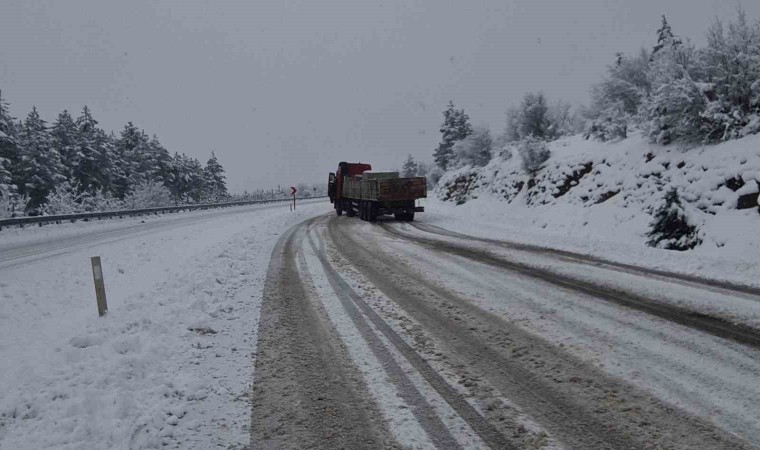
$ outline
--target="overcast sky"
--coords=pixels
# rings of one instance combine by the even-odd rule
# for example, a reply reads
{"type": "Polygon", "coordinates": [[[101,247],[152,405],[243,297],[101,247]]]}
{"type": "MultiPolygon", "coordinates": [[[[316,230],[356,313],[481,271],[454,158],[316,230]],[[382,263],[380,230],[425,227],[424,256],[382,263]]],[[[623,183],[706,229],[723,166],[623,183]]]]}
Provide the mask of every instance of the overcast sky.
{"type": "MultiPolygon", "coordinates": [[[[167,148],[206,160],[212,148],[226,169],[232,191],[306,182],[322,182],[341,160],[370,162],[378,169],[399,167],[407,153],[429,162],[439,139],[438,128],[448,99],[465,108],[473,122],[501,131],[506,107],[519,101],[524,92],[542,90],[552,99],[561,98],[574,103],[587,102],[589,85],[600,78],[618,50],[629,53],[653,45],[661,14],[666,14],[675,33],[703,44],[704,32],[715,17],[734,18],[737,2],[717,0],[480,0],[456,1],[428,0],[214,1],[2,0],[0,7],[0,86],[15,116],[24,117],[35,104],[49,122],[64,108],[76,115],[86,103],[105,129],[119,131],[128,120],[158,136],[167,148]]],[[[742,3],[750,18],[760,17],[760,1],[742,3]]]]}

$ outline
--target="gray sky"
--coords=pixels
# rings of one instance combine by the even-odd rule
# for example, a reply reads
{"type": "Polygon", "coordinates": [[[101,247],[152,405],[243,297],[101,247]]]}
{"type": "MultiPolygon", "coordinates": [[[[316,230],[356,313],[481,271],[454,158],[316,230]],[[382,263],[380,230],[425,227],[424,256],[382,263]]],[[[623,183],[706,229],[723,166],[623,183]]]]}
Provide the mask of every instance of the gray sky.
{"type": "MultiPolygon", "coordinates": [[[[151,134],[156,133],[167,148],[194,156],[205,162],[213,148],[226,170],[232,191],[306,182],[321,182],[340,160],[371,162],[377,169],[398,167],[408,153],[428,161],[439,140],[441,113],[449,99],[466,109],[473,122],[500,132],[506,108],[528,91],[542,90],[552,99],[561,98],[576,103],[586,102],[590,84],[600,78],[618,50],[628,53],[653,45],[661,14],[667,15],[675,33],[703,44],[705,31],[713,17],[734,18],[736,2],[716,0],[497,0],[443,1],[392,0],[373,2],[354,0],[286,1],[215,1],[3,0],[0,9],[0,85],[14,115],[24,117],[35,104],[47,121],[66,108],[76,115],[86,103],[105,129],[118,131],[130,120],[151,134]]],[[[760,2],[742,3],[750,18],[760,17],[760,2]]]]}

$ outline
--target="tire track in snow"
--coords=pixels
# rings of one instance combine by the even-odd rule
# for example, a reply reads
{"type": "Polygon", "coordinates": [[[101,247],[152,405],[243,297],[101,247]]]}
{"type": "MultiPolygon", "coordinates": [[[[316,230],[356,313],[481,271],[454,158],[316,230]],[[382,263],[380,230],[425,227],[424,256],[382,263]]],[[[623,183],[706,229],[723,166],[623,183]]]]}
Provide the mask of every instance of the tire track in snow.
{"type": "Polygon", "coordinates": [[[309,235],[309,243],[319,259],[331,285],[354,323],[368,342],[378,358],[385,363],[391,377],[398,380],[402,395],[415,408],[415,415],[439,448],[453,448],[458,446],[447,430],[441,428],[440,418],[431,423],[431,414],[422,415],[422,409],[427,404],[419,395],[382,344],[363,321],[360,310],[437,392],[467,423],[489,447],[503,449],[517,449],[508,439],[497,430],[452,387],[361,298],[332,266],[328,260],[323,245],[317,246],[309,235]]]}
{"type": "Polygon", "coordinates": [[[421,231],[436,235],[455,238],[500,246],[504,248],[518,250],[568,261],[573,263],[589,265],[598,268],[603,268],[636,275],[644,275],[653,276],[664,281],[713,290],[717,292],[728,292],[733,295],[740,294],[745,294],[745,298],[749,298],[756,301],[760,301],[760,288],[748,285],[734,283],[691,275],[672,272],[613,261],[590,255],[535,245],[502,240],[481,238],[460,233],[430,224],[414,222],[410,222],[409,225],[421,231]]]}
{"type": "Polygon", "coordinates": [[[279,240],[272,254],[266,281],[260,316],[259,333],[252,397],[251,432],[251,448],[376,448],[397,446],[389,436],[379,412],[367,393],[360,374],[347,357],[338,336],[317,306],[311,302],[301,281],[296,262],[297,250],[304,233],[304,222],[292,228],[279,240]]]}
{"type": "Polygon", "coordinates": [[[514,261],[479,250],[444,240],[412,236],[394,227],[383,224],[382,229],[393,235],[441,252],[445,252],[467,258],[482,263],[525,275],[559,287],[588,295],[603,301],[610,302],[672,322],[746,345],[760,350],[760,332],[744,325],[731,323],[723,319],[696,312],[682,307],[665,304],[622,289],[615,289],[601,286],[566,275],[514,261]]]}
{"type": "Polygon", "coordinates": [[[472,369],[562,442],[572,448],[686,448],[746,448],[744,444],[719,431],[712,425],[687,415],[636,389],[580,361],[558,348],[500,318],[473,305],[469,301],[430,283],[410,266],[391,256],[365,233],[360,240],[351,235],[362,225],[336,219],[330,222],[330,236],[340,252],[374,285],[402,308],[447,349],[448,356],[457,363],[472,369]]]}

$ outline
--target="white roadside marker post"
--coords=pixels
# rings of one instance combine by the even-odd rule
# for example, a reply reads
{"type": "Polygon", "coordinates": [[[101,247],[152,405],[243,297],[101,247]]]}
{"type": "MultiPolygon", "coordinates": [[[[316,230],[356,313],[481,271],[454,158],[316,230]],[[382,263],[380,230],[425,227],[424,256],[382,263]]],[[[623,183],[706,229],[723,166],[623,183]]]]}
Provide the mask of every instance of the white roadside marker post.
{"type": "Polygon", "coordinates": [[[98,312],[100,317],[104,316],[108,310],[107,306],[105,289],[102,269],[100,256],[91,257],[91,261],[93,273],[97,304],[98,312]]]}

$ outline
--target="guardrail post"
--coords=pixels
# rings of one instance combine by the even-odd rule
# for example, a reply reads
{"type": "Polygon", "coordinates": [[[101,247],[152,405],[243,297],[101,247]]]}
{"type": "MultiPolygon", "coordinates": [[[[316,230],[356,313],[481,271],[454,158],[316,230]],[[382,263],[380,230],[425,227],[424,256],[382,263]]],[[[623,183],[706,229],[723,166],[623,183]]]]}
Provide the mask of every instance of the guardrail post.
{"type": "Polygon", "coordinates": [[[103,274],[100,256],[91,257],[91,261],[94,279],[98,312],[99,316],[104,316],[108,311],[107,305],[103,274]]]}

